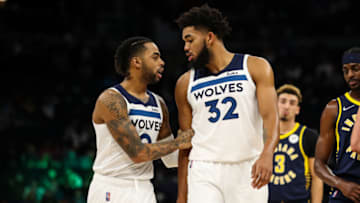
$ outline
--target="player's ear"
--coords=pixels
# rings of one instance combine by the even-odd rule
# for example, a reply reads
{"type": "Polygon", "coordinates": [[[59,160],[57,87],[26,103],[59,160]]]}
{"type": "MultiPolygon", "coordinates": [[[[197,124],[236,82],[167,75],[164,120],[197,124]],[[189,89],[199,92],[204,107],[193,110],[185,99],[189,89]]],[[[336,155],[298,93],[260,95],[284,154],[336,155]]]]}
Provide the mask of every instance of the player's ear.
{"type": "Polygon", "coordinates": [[[213,46],[211,45],[214,43],[216,36],[213,32],[208,32],[208,33],[205,40],[206,40],[206,43],[207,47],[213,46]]]}
{"type": "Polygon", "coordinates": [[[130,63],[137,69],[140,69],[142,65],[142,61],[140,57],[133,57],[132,56],[131,61],[130,63]]]}

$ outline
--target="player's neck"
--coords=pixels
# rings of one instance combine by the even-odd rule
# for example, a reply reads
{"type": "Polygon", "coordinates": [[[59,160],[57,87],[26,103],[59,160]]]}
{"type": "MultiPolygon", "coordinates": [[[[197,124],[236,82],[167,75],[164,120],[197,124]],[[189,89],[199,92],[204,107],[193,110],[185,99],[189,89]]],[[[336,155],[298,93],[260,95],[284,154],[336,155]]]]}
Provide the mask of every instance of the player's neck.
{"type": "Polygon", "coordinates": [[[149,97],[147,93],[147,84],[143,82],[137,80],[133,77],[131,78],[127,78],[125,79],[120,83],[123,88],[129,93],[140,100],[145,102],[146,101],[147,101],[149,97]]]}
{"type": "Polygon", "coordinates": [[[350,96],[356,100],[360,102],[360,91],[352,90],[350,91],[349,92],[350,96]]]}
{"type": "Polygon", "coordinates": [[[209,70],[213,73],[217,73],[221,71],[229,65],[232,60],[234,56],[234,53],[229,52],[223,45],[222,43],[216,43],[212,48],[209,54],[210,54],[210,60],[208,66],[207,66],[209,70]]]}
{"type": "Polygon", "coordinates": [[[296,121],[294,120],[289,121],[291,120],[287,121],[280,121],[280,134],[285,134],[292,130],[295,126],[296,125],[296,121]]]}

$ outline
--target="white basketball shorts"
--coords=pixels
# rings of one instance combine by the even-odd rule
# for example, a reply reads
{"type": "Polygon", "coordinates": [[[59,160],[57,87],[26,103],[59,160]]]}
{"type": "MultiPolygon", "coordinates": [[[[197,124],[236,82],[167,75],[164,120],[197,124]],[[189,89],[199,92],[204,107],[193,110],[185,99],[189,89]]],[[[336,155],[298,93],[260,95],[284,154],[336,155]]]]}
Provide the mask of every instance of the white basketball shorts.
{"type": "Polygon", "coordinates": [[[148,180],[138,180],[122,179],[110,177],[103,176],[99,174],[95,174],[91,182],[88,193],[87,203],[156,203],[156,200],[152,183],[148,180]]]}
{"type": "Polygon", "coordinates": [[[212,203],[267,203],[268,199],[268,186],[266,185],[259,189],[254,189],[251,185],[252,180],[251,177],[251,169],[253,164],[257,158],[248,161],[244,161],[237,163],[231,163],[211,162],[190,160],[188,167],[188,203],[202,203],[200,202],[212,203]]]}

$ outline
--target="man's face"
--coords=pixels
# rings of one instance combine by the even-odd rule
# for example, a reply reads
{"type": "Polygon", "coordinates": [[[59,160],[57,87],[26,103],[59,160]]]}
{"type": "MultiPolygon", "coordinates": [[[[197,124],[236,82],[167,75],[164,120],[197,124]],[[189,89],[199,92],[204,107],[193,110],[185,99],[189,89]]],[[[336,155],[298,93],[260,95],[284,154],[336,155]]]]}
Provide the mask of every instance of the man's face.
{"type": "Polygon", "coordinates": [[[205,67],[209,62],[210,57],[209,54],[209,50],[206,46],[205,39],[207,32],[202,30],[195,29],[195,27],[193,26],[189,26],[184,28],[182,33],[182,37],[185,43],[184,48],[185,53],[188,58],[188,62],[190,62],[194,68],[198,69],[201,68],[205,68],[205,67]]]}
{"type": "Polygon", "coordinates": [[[162,77],[162,72],[163,74],[165,62],[161,59],[160,52],[158,48],[155,43],[151,42],[148,43],[143,44],[146,48],[146,49],[141,57],[143,62],[142,65],[143,79],[149,84],[153,84],[159,82],[162,77]]]}
{"type": "Polygon", "coordinates": [[[280,120],[283,121],[294,121],[297,114],[298,115],[300,111],[300,110],[298,98],[296,95],[287,93],[281,93],[278,97],[278,105],[280,120]]]}
{"type": "Polygon", "coordinates": [[[344,64],[342,69],[345,81],[346,81],[349,86],[351,90],[360,90],[360,63],[350,63],[348,64],[344,64]]]}

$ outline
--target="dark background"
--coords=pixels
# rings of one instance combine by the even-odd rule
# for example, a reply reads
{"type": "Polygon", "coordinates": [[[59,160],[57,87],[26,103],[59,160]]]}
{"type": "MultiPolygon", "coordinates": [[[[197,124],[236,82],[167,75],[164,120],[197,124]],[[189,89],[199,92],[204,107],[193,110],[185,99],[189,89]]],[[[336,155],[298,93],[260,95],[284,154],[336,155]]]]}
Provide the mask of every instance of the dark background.
{"type": "MultiPolygon", "coordinates": [[[[171,117],[172,128],[176,133],[177,125],[177,115],[173,92],[177,78],[187,70],[181,38],[181,34],[174,21],[180,14],[193,6],[198,6],[205,2],[221,10],[228,19],[233,29],[231,36],[225,39],[225,46],[233,52],[246,53],[266,58],[271,64],[275,74],[276,88],[285,83],[295,84],[302,90],[303,96],[302,110],[297,120],[319,131],[319,120],[322,110],[328,101],[348,90],[343,78],[341,68],[341,56],[344,51],[354,46],[360,46],[359,1],[343,0],[339,1],[317,0],[289,1],[264,1],[244,0],[231,3],[224,1],[199,1],[161,0],[157,1],[119,0],[93,1],[77,0],[9,0],[0,6],[0,59],[1,81],[0,120],[1,147],[0,202],[85,202],[89,183],[92,176],[91,166],[95,153],[95,137],[91,123],[91,115],[95,101],[101,91],[119,82],[121,78],[115,75],[113,64],[114,51],[120,42],[127,37],[141,35],[155,39],[166,63],[164,76],[160,83],[149,88],[161,95],[167,103],[171,117]]],[[[159,202],[176,202],[176,169],[166,170],[160,161],[155,161],[156,169],[154,183],[159,202]]]]}

